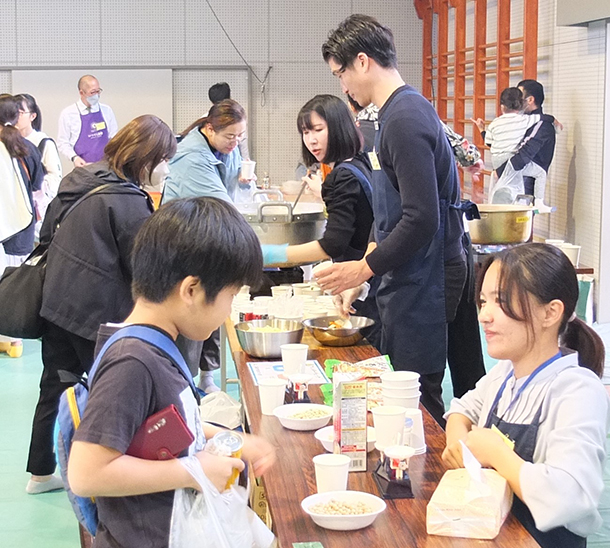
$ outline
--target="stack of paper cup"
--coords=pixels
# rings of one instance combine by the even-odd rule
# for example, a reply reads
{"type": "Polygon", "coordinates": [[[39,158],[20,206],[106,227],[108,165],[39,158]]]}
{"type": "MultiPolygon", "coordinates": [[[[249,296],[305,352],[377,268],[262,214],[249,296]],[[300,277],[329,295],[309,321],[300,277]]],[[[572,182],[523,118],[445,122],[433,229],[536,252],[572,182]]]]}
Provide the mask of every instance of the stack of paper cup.
{"type": "Polygon", "coordinates": [[[376,447],[381,448],[398,445],[403,445],[404,425],[407,409],[400,406],[383,406],[372,409],[376,436],[376,447]]]}
{"type": "Polygon", "coordinates": [[[419,409],[420,394],[420,389],[419,374],[411,371],[393,371],[381,375],[382,387],[382,393],[384,406],[401,406],[406,408],[419,409]]]}
{"type": "Polygon", "coordinates": [[[426,446],[424,434],[423,420],[422,411],[419,409],[406,409],[405,416],[411,418],[413,421],[413,425],[410,438],[410,444],[414,449],[416,455],[422,454],[426,452],[426,446]]]}

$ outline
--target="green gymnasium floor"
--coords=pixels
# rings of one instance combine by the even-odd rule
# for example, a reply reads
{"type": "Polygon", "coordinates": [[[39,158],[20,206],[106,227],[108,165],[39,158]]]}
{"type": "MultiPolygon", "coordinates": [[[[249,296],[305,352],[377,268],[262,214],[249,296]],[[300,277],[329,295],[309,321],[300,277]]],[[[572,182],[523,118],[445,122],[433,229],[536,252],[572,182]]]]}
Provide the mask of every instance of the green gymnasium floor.
{"type": "MultiPolygon", "coordinates": [[[[36,341],[25,341],[23,357],[17,359],[11,358],[0,352],[0,409],[2,410],[0,424],[0,524],[0,548],[80,548],[77,524],[64,491],[33,496],[26,494],[25,489],[28,479],[25,469],[32,418],[38,395],[38,385],[42,367],[40,356],[40,343],[36,341]]],[[[610,548],[610,466],[606,468],[606,483],[609,487],[604,494],[601,506],[605,521],[602,533],[588,539],[588,547],[610,548]]],[[[452,395],[449,376],[446,374],[443,389],[447,405],[452,395]]],[[[229,385],[229,393],[237,399],[237,386],[229,385]]],[[[234,368],[232,362],[229,366],[228,377],[235,377],[234,368]]],[[[216,382],[220,384],[218,372],[216,382]]],[[[489,360],[488,366],[492,365],[493,360],[489,360]]]]}

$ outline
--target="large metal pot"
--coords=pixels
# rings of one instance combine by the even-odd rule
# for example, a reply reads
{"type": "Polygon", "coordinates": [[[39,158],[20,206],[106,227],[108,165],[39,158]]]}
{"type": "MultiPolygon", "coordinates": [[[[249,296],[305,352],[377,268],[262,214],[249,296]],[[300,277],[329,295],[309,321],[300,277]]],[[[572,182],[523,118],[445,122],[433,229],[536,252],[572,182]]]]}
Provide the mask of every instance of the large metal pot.
{"type": "MultiPolygon", "coordinates": [[[[269,192],[265,190],[264,194],[277,194],[281,201],[270,201],[259,203],[254,202],[236,204],[237,208],[254,230],[262,244],[301,244],[320,239],[324,233],[326,222],[322,203],[315,203],[299,202],[294,210],[291,203],[283,201],[283,197],[279,191],[269,192]]],[[[260,193],[256,192],[254,197],[260,193]]]]}
{"type": "Polygon", "coordinates": [[[522,243],[528,241],[532,233],[533,207],[520,205],[488,204],[478,205],[481,218],[467,221],[472,242],[476,244],[505,244],[522,243]]]}

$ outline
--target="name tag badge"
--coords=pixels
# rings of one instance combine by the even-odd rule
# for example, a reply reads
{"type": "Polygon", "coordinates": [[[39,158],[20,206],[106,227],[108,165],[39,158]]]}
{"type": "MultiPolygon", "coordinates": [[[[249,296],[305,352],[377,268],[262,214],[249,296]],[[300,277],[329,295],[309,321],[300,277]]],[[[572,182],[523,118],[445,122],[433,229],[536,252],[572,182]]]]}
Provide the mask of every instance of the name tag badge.
{"type": "Polygon", "coordinates": [[[104,121],[100,122],[92,124],[94,130],[99,131],[106,129],[106,125],[104,121]]]}
{"type": "Polygon", "coordinates": [[[372,151],[368,153],[369,159],[371,163],[373,171],[374,170],[381,170],[381,168],[377,155],[375,151],[372,151]]]}
{"type": "Polygon", "coordinates": [[[497,428],[497,426],[492,424],[491,429],[494,432],[499,435],[507,446],[512,450],[514,450],[514,448],[515,442],[512,440],[497,428]]]}

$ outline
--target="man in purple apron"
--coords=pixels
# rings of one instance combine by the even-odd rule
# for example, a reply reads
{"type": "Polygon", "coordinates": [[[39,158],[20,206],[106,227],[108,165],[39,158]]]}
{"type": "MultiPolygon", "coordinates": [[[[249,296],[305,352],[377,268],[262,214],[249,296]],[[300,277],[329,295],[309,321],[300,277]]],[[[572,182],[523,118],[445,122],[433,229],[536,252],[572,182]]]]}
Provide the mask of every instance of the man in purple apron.
{"type": "Polygon", "coordinates": [[[60,116],[57,144],[60,152],[72,161],[75,167],[79,167],[99,161],[103,158],[105,146],[118,130],[117,122],[112,109],[108,106],[99,102],[100,95],[102,90],[97,79],[89,74],[81,77],[78,84],[80,100],[64,109],[60,116]]]}
{"type": "Polygon", "coordinates": [[[441,123],[431,104],[410,86],[406,85],[397,70],[396,52],[391,31],[366,15],[351,15],[333,32],[322,48],[325,61],[340,80],[344,91],[360,104],[373,103],[380,107],[374,150],[369,153],[373,172],[374,239],[363,260],[338,263],[319,273],[318,281],[323,288],[337,293],[358,286],[375,274],[382,277],[376,296],[382,326],[381,351],[388,354],[395,369],[420,372],[421,402],[438,422],[444,425],[441,386],[447,358],[447,324],[454,319],[466,278],[466,264],[462,241],[463,231],[459,181],[453,155],[441,123]]]}

